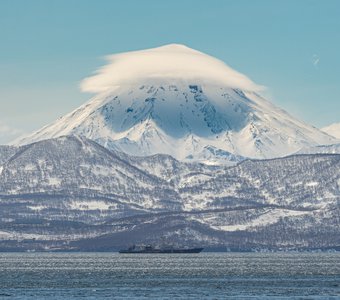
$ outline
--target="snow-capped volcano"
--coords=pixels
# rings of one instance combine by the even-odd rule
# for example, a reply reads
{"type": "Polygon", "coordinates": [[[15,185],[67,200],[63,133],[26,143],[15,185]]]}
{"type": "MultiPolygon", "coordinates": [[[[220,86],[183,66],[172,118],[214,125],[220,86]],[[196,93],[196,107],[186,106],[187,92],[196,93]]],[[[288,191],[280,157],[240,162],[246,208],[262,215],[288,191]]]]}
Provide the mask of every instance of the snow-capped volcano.
{"type": "Polygon", "coordinates": [[[169,45],[163,47],[108,56],[109,64],[101,69],[93,76],[84,80],[81,87],[85,90],[99,93],[87,103],[72,112],[25,138],[20,140],[20,144],[67,135],[80,135],[92,139],[109,148],[119,150],[129,154],[142,156],[159,153],[169,154],[180,160],[190,159],[213,163],[218,160],[237,161],[243,157],[260,158],[269,158],[281,156],[296,152],[301,148],[322,144],[330,144],[334,142],[333,138],[319,130],[295,119],[259,95],[261,88],[244,75],[237,72],[215,58],[181,45],[169,45]]]}

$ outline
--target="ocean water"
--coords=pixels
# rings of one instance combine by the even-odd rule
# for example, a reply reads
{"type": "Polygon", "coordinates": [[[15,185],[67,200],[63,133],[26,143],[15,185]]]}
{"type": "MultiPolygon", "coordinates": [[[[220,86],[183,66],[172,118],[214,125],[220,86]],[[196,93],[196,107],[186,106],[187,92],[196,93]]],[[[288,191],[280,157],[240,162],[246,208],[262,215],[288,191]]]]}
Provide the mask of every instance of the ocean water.
{"type": "Polygon", "coordinates": [[[340,299],[340,253],[211,253],[189,254],[138,254],[96,253],[0,253],[0,299],[158,299],[340,299]]]}

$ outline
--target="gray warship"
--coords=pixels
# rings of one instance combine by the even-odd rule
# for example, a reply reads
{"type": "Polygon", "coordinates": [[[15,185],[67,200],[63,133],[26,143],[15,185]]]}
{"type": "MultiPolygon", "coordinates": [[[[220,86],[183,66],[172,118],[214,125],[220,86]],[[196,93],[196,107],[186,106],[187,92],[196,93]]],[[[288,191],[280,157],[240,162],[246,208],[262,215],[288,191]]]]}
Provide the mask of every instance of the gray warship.
{"type": "Polygon", "coordinates": [[[152,253],[156,254],[161,253],[199,253],[205,248],[182,248],[178,247],[178,248],[170,246],[171,247],[155,247],[151,245],[141,245],[139,246],[133,245],[127,249],[121,250],[120,249],[119,253],[124,254],[145,254],[152,253]]]}

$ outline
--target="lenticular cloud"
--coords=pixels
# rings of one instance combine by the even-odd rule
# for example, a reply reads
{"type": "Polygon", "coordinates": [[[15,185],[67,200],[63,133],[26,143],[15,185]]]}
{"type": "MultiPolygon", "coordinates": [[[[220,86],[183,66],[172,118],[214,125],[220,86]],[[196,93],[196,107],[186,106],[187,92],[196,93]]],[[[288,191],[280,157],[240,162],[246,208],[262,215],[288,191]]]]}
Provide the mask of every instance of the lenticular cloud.
{"type": "Polygon", "coordinates": [[[164,82],[169,83],[181,80],[189,83],[202,84],[210,84],[241,89],[247,91],[258,91],[264,88],[256,84],[244,75],[234,70],[223,62],[211,56],[187,47],[183,45],[172,44],[160,47],[144,50],[123,53],[107,56],[108,64],[97,70],[93,76],[84,79],[81,84],[81,89],[86,92],[99,93],[107,91],[117,86],[126,85],[132,85],[138,83],[146,83],[164,82]]]}

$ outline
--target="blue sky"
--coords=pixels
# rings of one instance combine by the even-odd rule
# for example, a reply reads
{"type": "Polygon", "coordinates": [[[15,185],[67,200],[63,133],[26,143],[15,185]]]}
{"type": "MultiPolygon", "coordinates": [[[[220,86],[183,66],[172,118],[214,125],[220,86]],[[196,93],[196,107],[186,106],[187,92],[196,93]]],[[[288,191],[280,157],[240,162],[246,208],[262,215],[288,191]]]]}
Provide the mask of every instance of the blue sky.
{"type": "Polygon", "coordinates": [[[219,58],[235,69],[247,75],[255,82],[268,88],[266,92],[274,103],[285,109],[295,116],[317,127],[340,121],[340,1],[335,0],[313,1],[238,0],[233,1],[223,0],[174,0],[170,1],[150,0],[60,0],[56,1],[36,0],[0,0],[0,143],[6,142],[19,133],[37,129],[75,108],[89,99],[92,95],[83,93],[79,89],[79,82],[105,63],[102,56],[114,53],[154,47],[170,43],[181,43],[219,58]]]}

